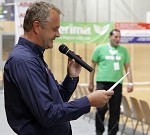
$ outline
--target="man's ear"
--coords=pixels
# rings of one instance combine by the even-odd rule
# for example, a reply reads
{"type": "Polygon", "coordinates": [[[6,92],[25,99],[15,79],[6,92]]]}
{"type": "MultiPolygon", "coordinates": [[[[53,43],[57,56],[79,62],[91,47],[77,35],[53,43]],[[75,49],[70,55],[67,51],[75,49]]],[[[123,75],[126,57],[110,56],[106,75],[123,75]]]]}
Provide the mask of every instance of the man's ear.
{"type": "Polygon", "coordinates": [[[39,21],[34,21],[33,24],[33,30],[37,35],[40,31],[41,26],[39,21]]]}

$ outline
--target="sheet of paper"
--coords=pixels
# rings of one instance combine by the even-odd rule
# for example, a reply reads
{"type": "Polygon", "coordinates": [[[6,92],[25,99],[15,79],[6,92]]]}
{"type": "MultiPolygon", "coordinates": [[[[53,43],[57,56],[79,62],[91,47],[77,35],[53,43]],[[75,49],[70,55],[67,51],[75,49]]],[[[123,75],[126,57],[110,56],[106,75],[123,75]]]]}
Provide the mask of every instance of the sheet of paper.
{"type": "Polygon", "coordinates": [[[108,91],[110,91],[114,89],[125,77],[130,73],[128,71],[124,76],[113,85],[108,91]]]}

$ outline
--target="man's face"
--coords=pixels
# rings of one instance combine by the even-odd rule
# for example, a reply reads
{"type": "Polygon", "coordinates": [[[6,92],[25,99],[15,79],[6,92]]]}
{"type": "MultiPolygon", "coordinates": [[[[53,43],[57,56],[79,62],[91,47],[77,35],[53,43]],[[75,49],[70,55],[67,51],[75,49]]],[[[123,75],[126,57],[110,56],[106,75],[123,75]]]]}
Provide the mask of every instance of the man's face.
{"type": "Polygon", "coordinates": [[[111,34],[110,36],[109,39],[110,37],[110,42],[111,46],[118,46],[120,42],[121,35],[120,32],[114,31],[112,36],[111,34]]]}
{"type": "Polygon", "coordinates": [[[59,29],[60,25],[60,16],[56,11],[52,10],[50,14],[50,20],[49,20],[45,23],[43,28],[41,28],[41,32],[38,34],[40,34],[39,36],[41,44],[44,49],[53,48],[53,40],[54,42],[55,38],[60,37],[59,29]]]}

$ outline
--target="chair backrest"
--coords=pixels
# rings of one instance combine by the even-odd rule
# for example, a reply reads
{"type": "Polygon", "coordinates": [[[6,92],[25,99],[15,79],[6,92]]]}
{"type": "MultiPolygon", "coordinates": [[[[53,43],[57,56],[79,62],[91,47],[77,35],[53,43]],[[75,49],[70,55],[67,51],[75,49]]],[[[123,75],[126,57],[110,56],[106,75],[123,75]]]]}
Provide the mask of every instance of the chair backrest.
{"type": "Polygon", "coordinates": [[[150,108],[149,104],[145,101],[143,100],[139,100],[141,106],[142,114],[143,112],[144,122],[149,125],[150,125],[150,108]]]}
{"type": "Polygon", "coordinates": [[[78,85],[78,89],[79,97],[81,97],[85,96],[83,89],[83,85],[82,87],[79,83],[78,85]]]}
{"type": "Polygon", "coordinates": [[[85,95],[89,95],[90,93],[88,89],[89,88],[85,86],[81,86],[83,87],[83,92],[84,90],[85,95]]]}
{"type": "Polygon", "coordinates": [[[143,121],[143,115],[141,110],[140,105],[137,99],[133,97],[130,97],[131,104],[132,108],[132,113],[134,118],[139,121],[143,121]]]}
{"type": "Polygon", "coordinates": [[[130,106],[126,97],[126,96],[123,95],[122,98],[122,102],[123,110],[123,114],[128,117],[131,117],[131,111],[130,106]]]}
{"type": "Polygon", "coordinates": [[[73,94],[72,95],[72,99],[74,100],[80,98],[80,92],[79,94],[80,89],[78,84],[73,94]]]}

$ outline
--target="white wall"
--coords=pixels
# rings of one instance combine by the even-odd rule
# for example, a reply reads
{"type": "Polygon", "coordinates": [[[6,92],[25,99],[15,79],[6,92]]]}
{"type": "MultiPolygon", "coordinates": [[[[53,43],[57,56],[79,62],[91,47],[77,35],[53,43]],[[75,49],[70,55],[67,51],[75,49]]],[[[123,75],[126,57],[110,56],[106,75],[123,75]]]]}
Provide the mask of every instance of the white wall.
{"type": "Polygon", "coordinates": [[[150,0],[45,0],[52,3],[56,5],[61,9],[64,14],[64,15],[61,20],[64,21],[92,22],[146,22],[146,14],[149,10],[150,12],[150,0]]]}

